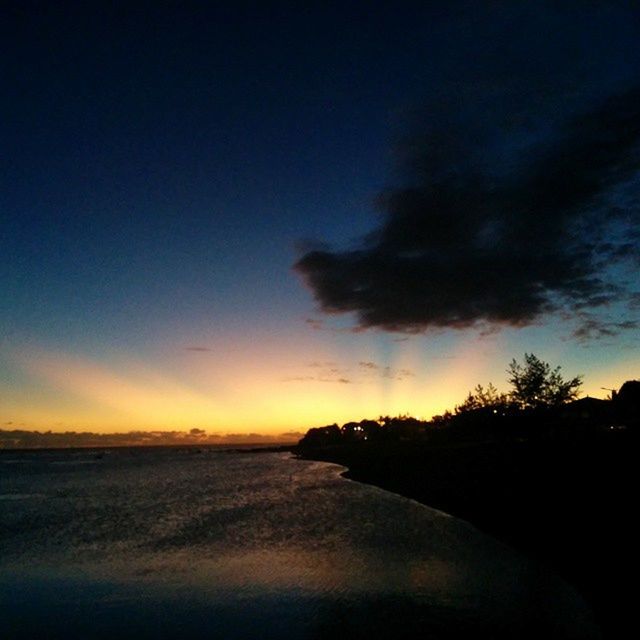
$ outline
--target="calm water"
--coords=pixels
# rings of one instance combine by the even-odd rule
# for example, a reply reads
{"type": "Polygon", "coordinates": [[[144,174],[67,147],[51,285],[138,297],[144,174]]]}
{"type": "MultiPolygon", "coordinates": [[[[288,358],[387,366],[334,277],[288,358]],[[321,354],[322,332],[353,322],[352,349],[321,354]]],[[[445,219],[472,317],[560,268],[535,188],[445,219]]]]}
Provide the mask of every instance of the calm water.
{"type": "Polygon", "coordinates": [[[4,638],[332,638],[381,638],[526,637],[593,638],[588,610],[565,583],[464,523],[383,490],[341,479],[338,466],[291,459],[289,454],[237,454],[209,451],[197,455],[172,449],[152,450],[115,450],[97,460],[92,452],[0,454],[0,634],[4,638]]]}

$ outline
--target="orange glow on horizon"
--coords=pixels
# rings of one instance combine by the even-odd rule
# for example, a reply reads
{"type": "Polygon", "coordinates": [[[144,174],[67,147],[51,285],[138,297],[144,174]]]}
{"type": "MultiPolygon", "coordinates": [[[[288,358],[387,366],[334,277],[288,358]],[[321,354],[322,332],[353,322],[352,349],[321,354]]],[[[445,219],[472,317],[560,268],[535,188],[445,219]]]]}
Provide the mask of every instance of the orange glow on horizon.
{"type": "Polygon", "coordinates": [[[326,379],[309,363],[291,365],[292,355],[272,350],[268,357],[237,358],[233,367],[208,354],[180,354],[169,367],[155,368],[129,358],[113,359],[108,363],[57,351],[39,349],[13,353],[13,359],[33,382],[34,392],[30,394],[17,391],[7,396],[4,405],[13,425],[22,424],[33,429],[58,431],[85,430],[100,433],[119,433],[135,430],[187,430],[198,427],[209,433],[262,433],[275,435],[290,431],[304,431],[310,427],[336,422],[340,423],[383,414],[418,413],[429,416],[429,406],[423,399],[412,407],[411,399],[420,383],[415,374],[403,380],[388,379],[379,374],[369,377],[359,370],[357,362],[346,368],[330,354],[322,353],[322,359],[339,372],[326,379]],[[349,383],[341,382],[340,376],[349,376],[349,383]],[[394,389],[390,394],[382,392],[386,388],[394,389]]]}
{"type": "MultiPolygon", "coordinates": [[[[405,340],[385,345],[375,334],[361,335],[346,350],[343,344],[313,335],[307,342],[299,336],[262,342],[251,336],[232,341],[223,339],[206,349],[161,348],[141,359],[111,353],[108,359],[44,349],[14,349],[8,359],[21,373],[20,383],[1,389],[0,429],[14,429],[116,433],[142,430],[185,431],[196,428],[211,434],[263,434],[274,437],[289,432],[304,432],[310,427],[388,415],[407,414],[429,418],[459,404],[476,384],[492,382],[500,389],[506,389],[504,371],[510,358],[503,355],[508,348],[500,338],[484,341],[472,338],[455,342],[443,355],[418,348],[415,341],[405,340]]],[[[635,376],[635,360],[630,356],[590,374],[585,372],[583,395],[606,396],[598,387],[616,387],[635,376]]],[[[572,374],[572,368],[563,366],[563,373],[572,374]]]]}

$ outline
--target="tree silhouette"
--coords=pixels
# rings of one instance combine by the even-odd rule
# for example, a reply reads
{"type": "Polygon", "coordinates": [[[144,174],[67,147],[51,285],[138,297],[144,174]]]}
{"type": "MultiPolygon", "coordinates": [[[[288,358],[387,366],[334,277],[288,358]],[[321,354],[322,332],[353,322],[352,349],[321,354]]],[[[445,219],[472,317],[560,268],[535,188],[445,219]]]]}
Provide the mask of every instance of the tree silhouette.
{"type": "Polygon", "coordinates": [[[560,373],[560,365],[554,369],[547,363],[541,360],[534,355],[525,353],[523,366],[514,359],[508,367],[509,381],[513,388],[510,394],[511,400],[521,408],[540,408],[557,406],[577,398],[582,381],[582,376],[577,376],[569,380],[565,381],[560,373]]]}
{"type": "Polygon", "coordinates": [[[502,409],[508,405],[508,395],[499,392],[494,385],[490,382],[486,388],[479,384],[475,387],[473,392],[469,392],[467,397],[462,404],[455,406],[455,413],[459,414],[478,409],[487,408],[491,408],[502,409]]]}

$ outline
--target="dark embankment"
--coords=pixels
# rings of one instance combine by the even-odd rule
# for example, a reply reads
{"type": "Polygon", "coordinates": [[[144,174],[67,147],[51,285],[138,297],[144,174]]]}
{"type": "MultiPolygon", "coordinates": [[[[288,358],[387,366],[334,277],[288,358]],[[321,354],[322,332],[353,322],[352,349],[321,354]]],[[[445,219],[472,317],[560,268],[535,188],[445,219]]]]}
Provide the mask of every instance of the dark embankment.
{"type": "Polygon", "coordinates": [[[626,637],[635,624],[636,583],[635,559],[639,528],[636,523],[637,435],[629,431],[608,432],[581,441],[505,441],[436,446],[418,442],[363,442],[297,450],[302,457],[334,462],[349,467],[346,477],[382,487],[467,520],[479,528],[553,568],[579,591],[591,607],[606,639],[626,637]]]}

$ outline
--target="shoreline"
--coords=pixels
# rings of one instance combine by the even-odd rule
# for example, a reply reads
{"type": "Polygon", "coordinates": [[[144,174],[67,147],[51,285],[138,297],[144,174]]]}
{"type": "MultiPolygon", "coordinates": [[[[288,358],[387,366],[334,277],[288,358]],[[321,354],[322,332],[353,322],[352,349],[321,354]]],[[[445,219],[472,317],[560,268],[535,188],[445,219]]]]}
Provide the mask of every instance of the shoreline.
{"type": "Polygon", "coordinates": [[[416,442],[360,443],[296,451],[298,457],[336,463],[348,468],[341,475],[348,479],[377,486],[464,520],[552,570],[574,587],[592,610],[605,640],[625,637],[634,622],[635,592],[626,585],[635,583],[633,560],[638,538],[638,526],[634,521],[633,505],[635,501],[637,436],[629,431],[578,441],[495,441],[439,446],[416,442]]]}

